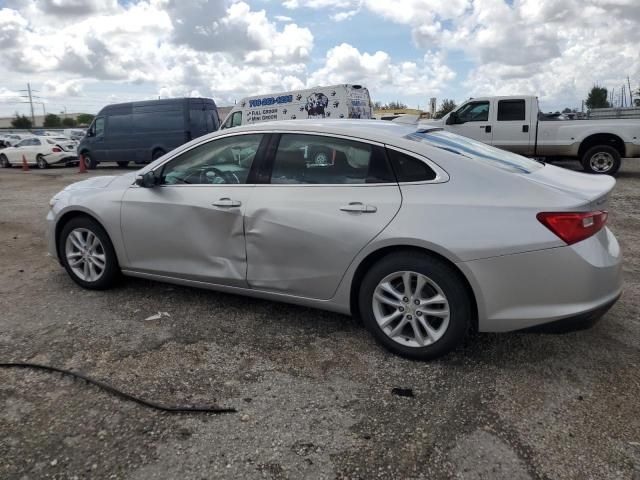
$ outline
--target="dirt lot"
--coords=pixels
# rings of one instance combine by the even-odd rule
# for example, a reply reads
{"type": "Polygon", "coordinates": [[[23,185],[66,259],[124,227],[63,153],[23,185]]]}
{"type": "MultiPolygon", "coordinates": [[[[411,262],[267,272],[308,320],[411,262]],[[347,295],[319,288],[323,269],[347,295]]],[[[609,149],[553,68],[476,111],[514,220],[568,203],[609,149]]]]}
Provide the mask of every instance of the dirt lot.
{"type": "MultiPolygon", "coordinates": [[[[0,479],[78,478],[113,479],[303,478],[640,479],[640,162],[627,161],[613,195],[610,225],[625,249],[625,295],[601,321],[590,330],[560,335],[522,333],[473,335],[460,349],[440,361],[425,363],[406,361],[380,349],[358,323],[339,315],[275,303],[133,279],[125,280],[119,288],[105,292],[81,291],[60,267],[45,255],[44,227],[49,198],[66,185],[82,178],[74,169],[22,172],[16,169],[0,170],[0,361],[32,361],[81,371],[141,397],[164,403],[214,403],[238,409],[238,413],[223,415],[172,415],[153,411],[112,396],[92,386],[43,372],[0,370],[0,479]],[[413,388],[413,399],[391,394],[393,387],[413,388]],[[144,320],[158,311],[170,314],[158,320],[144,320]]],[[[91,174],[113,174],[123,170],[104,168],[91,174]]]]}

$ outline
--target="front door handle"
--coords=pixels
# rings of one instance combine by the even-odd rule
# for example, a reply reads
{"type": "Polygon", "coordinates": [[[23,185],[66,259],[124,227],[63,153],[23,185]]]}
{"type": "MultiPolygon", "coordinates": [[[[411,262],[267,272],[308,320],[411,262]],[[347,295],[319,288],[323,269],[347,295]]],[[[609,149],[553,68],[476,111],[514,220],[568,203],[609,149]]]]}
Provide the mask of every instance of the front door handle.
{"type": "Polygon", "coordinates": [[[231,198],[220,198],[219,200],[212,203],[213,206],[221,207],[225,208],[238,207],[242,206],[240,201],[229,199],[231,198]]]}
{"type": "Polygon", "coordinates": [[[377,212],[377,208],[372,205],[366,205],[360,202],[350,202],[348,205],[339,207],[341,211],[349,212],[362,213],[373,213],[377,212]]]}
{"type": "Polygon", "coordinates": [[[485,130],[486,133],[491,133],[492,127],[491,129],[491,125],[487,125],[485,126],[480,126],[480,128],[485,130]]]}

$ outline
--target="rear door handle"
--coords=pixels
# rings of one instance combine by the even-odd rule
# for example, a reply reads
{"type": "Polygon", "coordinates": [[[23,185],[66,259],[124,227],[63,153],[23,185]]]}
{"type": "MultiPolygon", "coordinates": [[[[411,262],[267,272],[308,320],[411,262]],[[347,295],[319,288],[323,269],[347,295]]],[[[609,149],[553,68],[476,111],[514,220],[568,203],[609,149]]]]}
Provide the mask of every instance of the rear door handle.
{"type": "Polygon", "coordinates": [[[523,125],[522,128],[522,132],[526,133],[529,132],[529,125],[523,125]]]}
{"type": "Polygon", "coordinates": [[[480,126],[480,128],[485,130],[486,133],[491,133],[492,128],[491,125],[488,125],[484,126],[480,126]]]}
{"type": "Polygon", "coordinates": [[[339,207],[341,211],[349,212],[364,213],[373,213],[377,212],[377,208],[372,205],[366,205],[360,202],[350,202],[348,205],[339,207]]]}
{"type": "Polygon", "coordinates": [[[220,198],[219,200],[212,203],[213,206],[221,207],[225,208],[238,207],[242,206],[240,201],[229,199],[231,198],[220,198]]]}

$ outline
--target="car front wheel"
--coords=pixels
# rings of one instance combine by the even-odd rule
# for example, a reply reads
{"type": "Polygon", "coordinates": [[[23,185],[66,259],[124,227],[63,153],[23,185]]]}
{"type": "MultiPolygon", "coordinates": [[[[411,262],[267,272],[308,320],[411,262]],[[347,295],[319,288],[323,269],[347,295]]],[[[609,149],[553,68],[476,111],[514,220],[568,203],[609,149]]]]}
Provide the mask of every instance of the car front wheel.
{"type": "Polygon", "coordinates": [[[71,220],[64,226],[60,235],[59,244],[60,255],[64,266],[71,278],[82,287],[89,289],[107,289],[114,285],[119,275],[119,269],[117,259],[111,242],[105,230],[95,221],[87,217],[78,217],[71,220]]]}
{"type": "Polygon", "coordinates": [[[365,275],[360,289],[359,306],[364,324],[378,342],[394,353],[413,359],[430,360],[446,354],[458,345],[467,333],[471,320],[472,307],[467,290],[458,272],[442,260],[431,256],[413,252],[403,252],[389,255],[378,262],[365,275]]]}
{"type": "Polygon", "coordinates": [[[11,165],[7,158],[3,153],[1,156],[0,154],[0,167],[3,168],[7,168],[11,167],[11,165]]]}

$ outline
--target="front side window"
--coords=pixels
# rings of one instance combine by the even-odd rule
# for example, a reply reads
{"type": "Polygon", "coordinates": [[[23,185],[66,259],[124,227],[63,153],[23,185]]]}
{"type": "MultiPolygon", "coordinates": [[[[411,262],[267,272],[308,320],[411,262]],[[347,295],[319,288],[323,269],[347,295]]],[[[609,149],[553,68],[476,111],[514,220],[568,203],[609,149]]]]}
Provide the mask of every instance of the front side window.
{"type": "Polygon", "coordinates": [[[498,103],[498,114],[497,121],[525,121],[525,100],[521,100],[500,100],[498,103]]]}
{"type": "Polygon", "coordinates": [[[280,140],[274,161],[271,177],[271,184],[346,184],[387,183],[396,181],[388,165],[384,151],[381,147],[339,138],[312,135],[290,134],[283,134],[280,140]]]}
{"type": "Polygon", "coordinates": [[[241,126],[242,122],[242,114],[241,110],[236,112],[235,111],[231,119],[231,127],[241,126]]]}
{"type": "Polygon", "coordinates": [[[104,117],[100,117],[95,120],[93,130],[94,130],[94,134],[96,137],[103,136],[104,134],[104,128],[105,122],[104,117]]]}
{"type": "Polygon", "coordinates": [[[481,121],[487,121],[489,112],[489,102],[488,101],[484,102],[472,102],[465,105],[457,112],[458,123],[474,122],[481,121]]]}
{"type": "Polygon", "coordinates": [[[30,139],[26,139],[21,141],[15,146],[18,147],[23,147],[31,145],[31,143],[30,139]]]}
{"type": "Polygon", "coordinates": [[[210,141],[185,152],[164,165],[160,176],[163,185],[217,184],[246,184],[252,164],[264,135],[260,134],[252,134],[250,135],[238,135],[210,141]]]}

